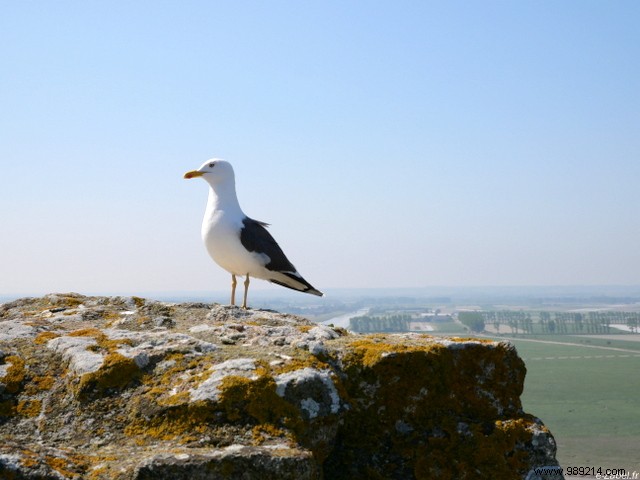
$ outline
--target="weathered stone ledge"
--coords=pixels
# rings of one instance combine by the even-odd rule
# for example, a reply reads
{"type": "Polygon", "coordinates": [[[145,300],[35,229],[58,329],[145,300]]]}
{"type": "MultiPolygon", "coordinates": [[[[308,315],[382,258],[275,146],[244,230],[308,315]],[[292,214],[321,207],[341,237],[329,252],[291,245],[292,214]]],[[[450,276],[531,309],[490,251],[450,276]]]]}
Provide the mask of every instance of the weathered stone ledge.
{"type": "Polygon", "coordinates": [[[291,315],[198,303],[170,304],[133,297],[86,297],[74,293],[16,300],[0,306],[0,479],[318,479],[539,478],[531,473],[534,467],[556,465],[554,439],[539,419],[523,412],[520,401],[526,369],[513,347],[507,343],[416,335],[356,335],[291,315]]]}

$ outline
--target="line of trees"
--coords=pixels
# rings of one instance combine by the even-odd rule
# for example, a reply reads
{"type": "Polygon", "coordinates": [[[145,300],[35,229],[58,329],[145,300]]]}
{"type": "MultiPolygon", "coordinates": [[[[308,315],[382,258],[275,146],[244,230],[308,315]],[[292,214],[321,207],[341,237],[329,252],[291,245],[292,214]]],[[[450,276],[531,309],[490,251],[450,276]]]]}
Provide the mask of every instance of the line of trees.
{"type": "MultiPolygon", "coordinates": [[[[601,334],[620,332],[611,325],[626,325],[632,332],[637,333],[640,329],[640,312],[577,312],[517,311],[502,310],[498,311],[488,311],[458,312],[457,319],[472,332],[483,332],[487,326],[491,326],[499,333],[524,334],[601,334]]],[[[410,322],[415,320],[410,313],[402,314],[398,313],[389,315],[367,315],[351,318],[349,327],[352,331],[364,333],[377,332],[407,332],[410,328],[410,322]]]]}
{"type": "Polygon", "coordinates": [[[458,314],[458,320],[473,332],[480,332],[484,331],[485,327],[485,319],[482,313],[473,311],[465,311],[458,314]]]}
{"type": "Polygon", "coordinates": [[[534,334],[534,323],[530,314],[522,311],[506,311],[486,311],[481,313],[486,323],[493,326],[497,332],[501,333],[500,326],[508,326],[512,333],[525,333],[534,334]]]}
{"type": "Polygon", "coordinates": [[[549,312],[545,311],[537,312],[509,311],[486,311],[481,313],[486,323],[493,326],[497,332],[501,332],[501,327],[506,327],[510,329],[510,333],[520,333],[531,334],[535,333],[586,334],[613,333],[620,330],[611,329],[611,325],[626,325],[632,332],[637,333],[640,325],[640,312],[549,312]],[[533,317],[537,317],[535,322],[533,317]]]}
{"type": "Polygon", "coordinates": [[[413,317],[409,314],[394,314],[396,315],[376,316],[371,316],[367,315],[350,318],[350,330],[363,333],[372,332],[405,332],[409,330],[409,323],[413,317]]]}

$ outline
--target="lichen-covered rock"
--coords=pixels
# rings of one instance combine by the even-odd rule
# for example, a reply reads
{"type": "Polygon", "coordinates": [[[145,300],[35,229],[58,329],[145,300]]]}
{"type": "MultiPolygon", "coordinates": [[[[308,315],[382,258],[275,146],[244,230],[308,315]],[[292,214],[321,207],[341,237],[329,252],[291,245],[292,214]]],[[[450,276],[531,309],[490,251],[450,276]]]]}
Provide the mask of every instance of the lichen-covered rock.
{"type": "Polygon", "coordinates": [[[539,419],[522,412],[520,398],[526,369],[510,344],[420,335],[355,335],[338,328],[316,325],[302,318],[274,312],[196,303],[170,304],[133,297],[88,297],[76,294],[57,294],[0,304],[0,478],[17,479],[324,479],[530,478],[533,467],[556,465],[554,439],[539,419]]]}

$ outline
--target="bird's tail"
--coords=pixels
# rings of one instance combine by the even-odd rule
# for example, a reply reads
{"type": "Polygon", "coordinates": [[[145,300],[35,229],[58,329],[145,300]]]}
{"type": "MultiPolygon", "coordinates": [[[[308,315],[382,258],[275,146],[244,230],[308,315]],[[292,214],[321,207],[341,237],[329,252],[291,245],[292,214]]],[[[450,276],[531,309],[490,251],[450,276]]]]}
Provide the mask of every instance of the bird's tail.
{"type": "Polygon", "coordinates": [[[298,291],[322,297],[325,294],[315,288],[301,276],[296,272],[278,272],[283,276],[278,279],[269,279],[270,282],[298,291]]]}

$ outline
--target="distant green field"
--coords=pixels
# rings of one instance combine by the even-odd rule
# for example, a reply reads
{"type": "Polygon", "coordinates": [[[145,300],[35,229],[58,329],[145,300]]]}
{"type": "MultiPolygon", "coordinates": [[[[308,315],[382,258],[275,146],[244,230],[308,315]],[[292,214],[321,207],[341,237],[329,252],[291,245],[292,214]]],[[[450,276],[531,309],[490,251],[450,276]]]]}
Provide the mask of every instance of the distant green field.
{"type": "Polygon", "coordinates": [[[521,335],[513,338],[525,340],[541,340],[547,342],[553,342],[570,343],[578,345],[588,346],[609,347],[636,350],[640,353],[640,335],[630,335],[620,335],[612,336],[602,335],[603,338],[597,338],[587,335],[521,335]],[[628,338],[628,340],[623,340],[620,338],[628,338]]]}
{"type": "Polygon", "coordinates": [[[527,373],[522,400],[525,411],[540,417],[552,432],[558,444],[558,458],[562,466],[591,466],[607,468],[623,468],[640,472],[640,456],[638,452],[640,441],[640,342],[595,339],[567,336],[545,336],[539,338],[543,341],[574,343],[579,345],[563,345],[531,342],[520,339],[512,341],[527,365],[527,373]],[[597,348],[590,348],[586,345],[632,350],[627,352],[597,348]]]}

